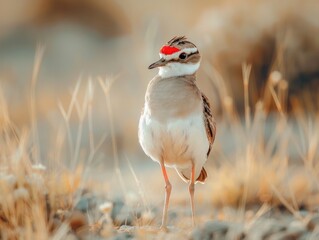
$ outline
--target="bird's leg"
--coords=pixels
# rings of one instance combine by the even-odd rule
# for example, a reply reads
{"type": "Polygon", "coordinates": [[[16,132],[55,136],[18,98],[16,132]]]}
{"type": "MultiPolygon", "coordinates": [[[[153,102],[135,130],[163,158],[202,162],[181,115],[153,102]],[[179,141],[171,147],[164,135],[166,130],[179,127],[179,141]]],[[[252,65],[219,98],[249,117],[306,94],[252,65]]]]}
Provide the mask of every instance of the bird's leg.
{"type": "Polygon", "coordinates": [[[195,181],[195,166],[196,165],[192,164],[191,175],[189,186],[190,199],[191,205],[192,219],[192,223],[193,227],[195,226],[194,213],[194,197],[195,187],[194,183],[195,181]]]}
{"type": "Polygon", "coordinates": [[[162,171],[165,181],[166,186],[165,187],[165,199],[163,212],[162,221],[161,229],[166,229],[167,223],[167,214],[169,203],[170,196],[172,187],[170,181],[169,181],[165,166],[163,162],[160,163],[162,171]]]}

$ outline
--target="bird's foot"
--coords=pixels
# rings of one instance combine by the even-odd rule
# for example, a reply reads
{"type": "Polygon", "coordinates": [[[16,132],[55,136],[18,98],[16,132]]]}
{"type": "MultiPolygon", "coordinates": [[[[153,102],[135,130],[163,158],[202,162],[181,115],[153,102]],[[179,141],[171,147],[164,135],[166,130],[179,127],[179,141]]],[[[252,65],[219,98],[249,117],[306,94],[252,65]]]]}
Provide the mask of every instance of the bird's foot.
{"type": "Polygon", "coordinates": [[[159,230],[164,232],[168,232],[169,230],[166,225],[161,225],[161,228],[160,226],[159,230]]]}

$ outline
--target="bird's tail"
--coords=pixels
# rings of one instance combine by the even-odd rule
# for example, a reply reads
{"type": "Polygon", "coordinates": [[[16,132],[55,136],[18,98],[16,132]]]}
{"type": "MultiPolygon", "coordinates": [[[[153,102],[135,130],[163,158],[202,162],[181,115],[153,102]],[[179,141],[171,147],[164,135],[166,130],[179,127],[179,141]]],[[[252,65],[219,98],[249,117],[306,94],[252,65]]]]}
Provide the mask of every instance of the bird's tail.
{"type": "Polygon", "coordinates": [[[202,167],[200,174],[196,180],[197,181],[201,183],[204,183],[207,177],[207,173],[204,167],[202,167]]]}
{"type": "MultiPolygon", "coordinates": [[[[190,176],[190,170],[186,169],[188,170],[182,169],[177,169],[176,167],[176,170],[181,178],[182,178],[183,181],[188,182],[189,182],[190,176]]],[[[196,183],[198,182],[203,184],[205,181],[207,177],[207,173],[204,167],[201,170],[201,171],[195,182],[196,183]]]]}

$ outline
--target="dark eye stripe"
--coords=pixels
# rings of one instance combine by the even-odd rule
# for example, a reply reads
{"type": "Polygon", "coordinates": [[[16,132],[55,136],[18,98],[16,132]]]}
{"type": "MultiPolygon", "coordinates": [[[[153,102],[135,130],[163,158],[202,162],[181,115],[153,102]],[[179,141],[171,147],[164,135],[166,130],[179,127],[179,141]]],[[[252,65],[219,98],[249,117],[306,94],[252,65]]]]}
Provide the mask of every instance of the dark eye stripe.
{"type": "Polygon", "coordinates": [[[196,52],[188,54],[188,57],[192,56],[192,55],[200,53],[197,51],[196,52]]]}
{"type": "MultiPolygon", "coordinates": [[[[175,59],[171,59],[166,62],[178,62],[180,60],[179,57],[175,59]]],[[[188,54],[187,57],[188,60],[190,56],[197,54],[199,54],[199,53],[197,50],[196,52],[188,54]]]]}

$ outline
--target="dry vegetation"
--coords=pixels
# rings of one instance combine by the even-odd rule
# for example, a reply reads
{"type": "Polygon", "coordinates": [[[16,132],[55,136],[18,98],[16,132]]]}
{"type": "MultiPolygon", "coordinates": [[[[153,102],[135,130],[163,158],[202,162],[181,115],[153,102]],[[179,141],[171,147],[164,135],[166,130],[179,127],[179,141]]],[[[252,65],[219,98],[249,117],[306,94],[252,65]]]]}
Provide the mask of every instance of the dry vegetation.
{"type": "MultiPolygon", "coordinates": [[[[78,82],[72,94],[69,105],[65,109],[60,103],[59,108],[64,120],[63,133],[57,135],[54,157],[44,154],[40,155],[37,143],[37,128],[34,104],[34,89],[40,65],[43,49],[39,48],[36,58],[30,94],[30,107],[31,127],[21,130],[11,122],[6,101],[1,94],[1,162],[0,185],[0,233],[2,239],[46,239],[50,237],[54,239],[63,239],[74,234],[81,236],[89,236],[86,234],[99,234],[106,237],[114,234],[114,229],[124,223],[111,223],[110,214],[113,204],[109,202],[95,208],[97,217],[93,218],[74,208],[85,192],[96,190],[90,182],[90,177],[84,169],[89,166],[105,138],[95,143],[93,134],[92,113],[92,101],[94,97],[94,85],[90,79],[83,93],[84,98],[79,98],[81,82],[78,82]],[[84,119],[88,119],[89,137],[88,155],[81,156],[81,142],[84,119]],[[75,139],[71,136],[69,119],[73,113],[78,117],[78,132],[75,139]],[[69,146],[69,152],[61,150],[65,145],[69,146]],[[68,157],[70,165],[60,161],[68,157]],[[45,167],[41,162],[46,162],[49,167],[45,167]],[[68,156],[61,157],[64,152],[68,156]]],[[[307,115],[299,103],[295,102],[293,114],[286,114],[288,83],[281,76],[280,72],[272,72],[269,76],[263,98],[251,107],[249,101],[249,79],[251,66],[243,64],[243,79],[245,102],[245,115],[243,120],[237,112],[231,96],[225,92],[222,79],[215,78],[214,84],[220,91],[222,98],[224,118],[218,120],[220,128],[229,129],[227,135],[235,140],[231,154],[224,151],[218,140],[213,155],[216,162],[210,171],[207,187],[211,193],[205,196],[215,208],[230,206],[238,208],[240,213],[245,215],[245,210],[255,206],[262,206],[255,214],[254,221],[270,209],[280,206],[285,208],[299,219],[305,219],[298,213],[299,209],[315,210],[319,202],[318,182],[319,178],[318,152],[319,136],[318,115],[307,115]],[[273,101],[278,111],[268,113],[265,107],[268,101],[273,101]]],[[[115,168],[121,185],[125,187],[120,169],[112,117],[107,121],[111,131],[111,140],[108,144],[112,145],[115,161],[115,168]]],[[[112,116],[112,107],[108,96],[112,82],[99,79],[99,83],[106,99],[108,116],[112,116]]],[[[139,226],[153,223],[154,216],[148,211],[144,203],[146,221],[137,217],[136,222],[139,226]]],[[[232,220],[225,217],[218,216],[226,220],[232,220]]],[[[137,182],[139,176],[135,176],[137,182]]],[[[225,134],[222,129],[221,134],[225,134]]]]}
{"type": "Polygon", "coordinates": [[[226,96],[223,100],[226,116],[223,121],[229,129],[228,133],[234,138],[234,148],[231,155],[219,151],[219,167],[211,169],[213,179],[209,182],[212,189],[212,202],[217,205],[232,205],[238,207],[256,204],[268,204],[272,206],[283,205],[294,214],[300,207],[310,209],[316,208],[318,201],[318,152],[319,137],[318,114],[314,115],[305,113],[300,103],[296,102],[291,115],[286,114],[288,84],[286,80],[282,79],[280,73],[276,71],[272,72],[267,81],[263,99],[257,102],[255,106],[249,106],[249,95],[248,90],[250,66],[243,65],[243,81],[245,92],[245,115],[243,121],[234,108],[232,97],[226,96]],[[277,112],[267,112],[266,106],[270,104],[266,102],[272,100],[277,108],[277,112]]]}
{"type": "MultiPolygon", "coordinates": [[[[134,30],[127,41],[108,42],[108,53],[101,45],[94,50],[101,53],[88,60],[90,70],[96,65],[101,67],[123,65],[128,72],[117,78],[105,78],[96,77],[79,79],[70,94],[67,90],[72,84],[62,80],[37,90],[39,73],[44,53],[43,45],[37,49],[31,82],[15,84],[9,76],[0,72],[1,87],[0,102],[0,239],[73,239],[77,237],[87,238],[116,236],[121,230],[121,225],[132,225],[137,238],[146,238],[158,234],[145,230],[143,226],[157,226],[161,217],[161,199],[164,186],[160,173],[149,169],[148,175],[138,175],[134,170],[144,171],[145,157],[139,149],[136,134],[138,117],[143,100],[142,94],[152,73],[146,72],[147,62],[153,60],[157,47],[173,34],[194,34],[189,38],[198,44],[203,57],[199,83],[203,91],[209,96],[215,111],[218,128],[216,141],[210,159],[207,163],[209,177],[205,186],[205,194],[198,191],[198,223],[203,224],[212,219],[242,222],[249,225],[266,215],[272,220],[271,211],[279,209],[280,214],[287,215],[306,223],[318,211],[319,199],[319,142],[318,59],[319,55],[317,9],[315,0],[309,0],[300,5],[295,1],[233,1],[212,2],[207,5],[189,1],[187,6],[176,1],[169,10],[165,4],[158,2],[155,8],[166,14],[163,19],[158,18],[145,24],[145,13],[156,15],[153,3],[137,9],[134,2],[127,1],[120,14],[107,4],[101,9],[98,1],[86,1],[74,12],[70,11],[77,3],[62,0],[57,2],[49,1],[39,7],[40,11],[33,10],[24,17],[18,10],[16,18],[3,14],[2,19],[8,18],[0,36],[11,31],[11,25],[21,26],[22,22],[54,22],[55,18],[67,19],[70,12],[73,20],[81,19],[81,13],[91,4],[91,16],[84,25],[97,29],[107,35],[134,30]],[[125,216],[120,220],[113,216],[116,202],[109,192],[122,192],[124,205],[133,216],[133,220],[125,216]],[[147,179],[157,200],[150,203],[142,179],[147,179]],[[27,101],[16,94],[18,85],[27,86],[27,101]],[[128,184],[133,179],[136,183],[137,191],[130,195],[128,184]],[[116,184],[112,185],[107,171],[115,172],[116,184]],[[93,207],[78,206],[92,197],[93,207]],[[49,86],[62,85],[60,93],[55,93],[49,86]],[[123,175],[122,165],[128,165],[130,176],[123,175]],[[109,28],[106,32],[102,23],[106,21],[109,28]],[[112,65],[114,56],[118,56],[116,65],[112,65]],[[183,9],[176,13],[176,7],[183,9]],[[104,65],[96,64],[106,60],[104,65]]],[[[185,211],[174,219],[177,233],[174,238],[188,237],[189,226],[185,211]]],[[[176,212],[176,204],[185,210],[189,200],[181,194],[172,198],[171,212],[176,212]]],[[[106,41],[94,36],[99,41],[88,43],[89,48],[96,43],[106,41]]],[[[58,57],[65,58],[63,50],[58,57]]],[[[80,63],[74,70],[82,69],[80,63]]],[[[159,238],[167,237],[164,233],[159,238]]]]}
{"type": "MultiPolygon", "coordinates": [[[[8,111],[8,106],[2,94],[0,95],[1,117],[1,142],[0,199],[0,233],[1,239],[47,239],[51,236],[56,236],[60,239],[66,235],[69,229],[77,230],[85,225],[85,216],[79,215],[75,221],[73,216],[78,213],[70,211],[73,207],[83,178],[83,171],[79,164],[72,169],[66,169],[60,161],[56,159],[49,165],[53,167],[49,169],[41,163],[45,161],[48,164],[49,154],[45,155],[43,160],[39,153],[37,123],[36,125],[34,90],[39,69],[43,52],[43,47],[39,47],[37,53],[31,86],[30,97],[30,115],[32,126],[22,129],[14,125],[10,118],[8,111]],[[67,223],[64,227],[63,222],[67,223]]],[[[56,157],[58,157],[60,149],[56,148],[56,157]]]]}

